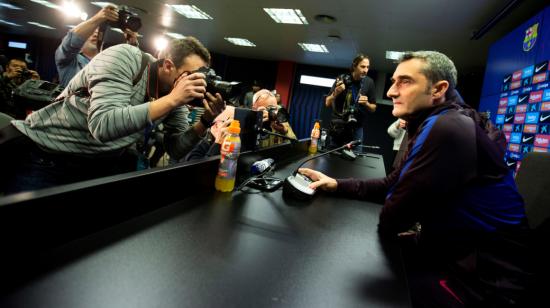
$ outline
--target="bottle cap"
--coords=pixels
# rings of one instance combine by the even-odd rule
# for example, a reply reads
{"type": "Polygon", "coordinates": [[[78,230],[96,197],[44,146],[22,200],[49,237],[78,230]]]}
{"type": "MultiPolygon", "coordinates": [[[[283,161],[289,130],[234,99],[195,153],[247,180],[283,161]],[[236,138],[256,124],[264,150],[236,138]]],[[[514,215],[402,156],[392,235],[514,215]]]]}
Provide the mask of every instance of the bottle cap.
{"type": "Polygon", "coordinates": [[[314,127],[314,129],[319,129],[320,127],[320,126],[319,122],[315,122],[314,127]]]}
{"type": "Polygon", "coordinates": [[[236,134],[240,134],[241,129],[240,126],[240,122],[237,120],[232,120],[231,124],[229,125],[228,130],[231,133],[236,134]]]}

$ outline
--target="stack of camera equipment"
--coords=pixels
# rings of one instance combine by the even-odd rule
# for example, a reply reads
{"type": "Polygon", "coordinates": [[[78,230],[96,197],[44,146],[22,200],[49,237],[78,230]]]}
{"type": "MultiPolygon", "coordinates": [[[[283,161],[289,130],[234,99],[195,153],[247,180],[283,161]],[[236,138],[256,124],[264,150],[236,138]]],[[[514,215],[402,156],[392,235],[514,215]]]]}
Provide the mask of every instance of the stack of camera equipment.
{"type": "Polygon", "coordinates": [[[27,112],[30,111],[37,110],[49,104],[63,91],[63,86],[43,80],[36,80],[30,79],[30,71],[27,77],[22,73],[22,78],[27,78],[27,80],[14,90],[13,95],[16,108],[16,118],[24,118],[27,112]]]}

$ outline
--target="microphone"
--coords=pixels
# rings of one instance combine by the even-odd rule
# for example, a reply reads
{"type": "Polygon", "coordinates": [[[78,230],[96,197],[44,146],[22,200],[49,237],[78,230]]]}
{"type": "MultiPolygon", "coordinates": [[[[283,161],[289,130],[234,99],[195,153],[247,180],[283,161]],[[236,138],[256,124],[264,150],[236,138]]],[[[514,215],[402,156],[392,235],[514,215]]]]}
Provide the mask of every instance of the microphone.
{"type": "Polygon", "coordinates": [[[342,146],[325,152],[306,159],[293,171],[291,175],[286,178],[283,187],[283,196],[289,196],[295,199],[302,200],[307,200],[311,198],[314,194],[315,190],[311,189],[309,186],[313,181],[308,177],[300,173],[298,173],[298,169],[303,166],[307,162],[313,160],[330,153],[345,149],[351,150],[352,147],[362,142],[359,140],[354,140],[342,146]]]}
{"type": "Polygon", "coordinates": [[[298,139],[287,137],[289,136],[284,135],[274,132],[268,130],[262,127],[261,132],[266,134],[275,136],[280,137],[284,139],[289,140],[294,143],[298,141],[298,139]]]}
{"type": "Polygon", "coordinates": [[[269,158],[254,162],[251,167],[251,175],[255,175],[260,174],[269,168],[273,166],[274,162],[274,159],[270,158],[269,158]]]}

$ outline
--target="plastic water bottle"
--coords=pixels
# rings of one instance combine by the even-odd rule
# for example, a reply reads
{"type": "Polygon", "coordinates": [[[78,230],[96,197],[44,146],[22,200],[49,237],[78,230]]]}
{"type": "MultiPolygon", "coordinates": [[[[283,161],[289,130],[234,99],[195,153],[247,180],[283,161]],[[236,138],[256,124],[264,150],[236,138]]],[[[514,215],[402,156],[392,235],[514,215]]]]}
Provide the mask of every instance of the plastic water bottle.
{"type": "Polygon", "coordinates": [[[221,155],[219,167],[215,182],[215,186],[216,190],[224,192],[229,192],[234,189],[238,158],[241,146],[241,140],[239,135],[240,131],[240,124],[238,120],[233,120],[228,128],[229,135],[224,138],[221,147],[221,155]]]}
{"type": "Polygon", "coordinates": [[[312,128],[310,147],[309,145],[308,151],[310,154],[314,154],[317,153],[317,146],[320,135],[320,126],[319,122],[315,122],[313,129],[312,128]]]}
{"type": "Polygon", "coordinates": [[[268,158],[256,162],[252,164],[251,169],[251,175],[257,175],[263,172],[274,164],[274,159],[270,158],[268,158]]]}
{"type": "Polygon", "coordinates": [[[325,150],[326,146],[327,132],[325,129],[322,129],[321,132],[321,136],[318,143],[318,150],[325,150]]]}

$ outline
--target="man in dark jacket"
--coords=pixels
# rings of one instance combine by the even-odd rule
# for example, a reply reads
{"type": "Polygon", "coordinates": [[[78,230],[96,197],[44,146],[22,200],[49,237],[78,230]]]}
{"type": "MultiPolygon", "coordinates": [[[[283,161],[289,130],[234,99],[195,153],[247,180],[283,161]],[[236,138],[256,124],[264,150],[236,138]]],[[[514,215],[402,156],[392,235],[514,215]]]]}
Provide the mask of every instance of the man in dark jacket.
{"type": "Polygon", "coordinates": [[[387,94],[394,101],[393,115],[408,122],[407,129],[409,137],[407,153],[399,167],[385,178],[370,180],[346,179],[333,179],[319,172],[305,168],[299,170],[314,181],[309,187],[338,192],[342,195],[383,202],[379,225],[380,234],[386,238],[396,238],[408,232],[413,226],[421,226],[421,235],[413,249],[409,245],[404,254],[414,305],[439,307],[507,305],[522,302],[530,276],[526,249],[524,245],[527,227],[523,201],[516,189],[512,174],[503,162],[505,137],[462,101],[456,92],[457,72],[453,62],[445,55],[432,51],[408,52],[403,56],[392,78],[392,85],[387,94]]]}

